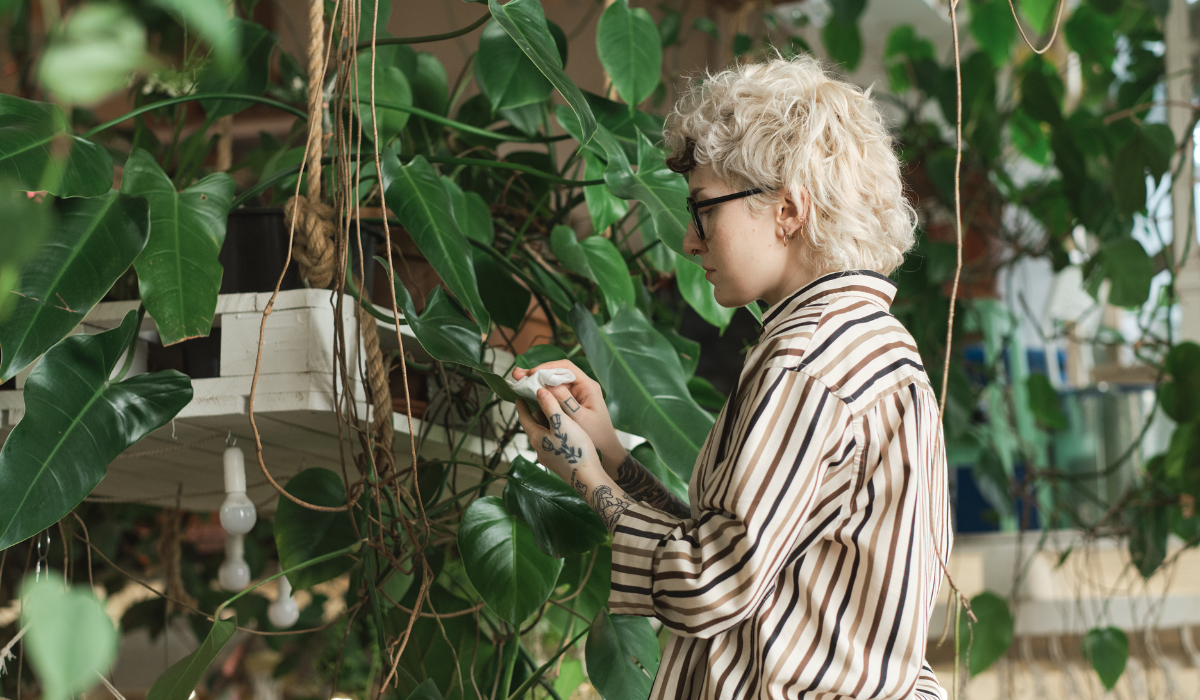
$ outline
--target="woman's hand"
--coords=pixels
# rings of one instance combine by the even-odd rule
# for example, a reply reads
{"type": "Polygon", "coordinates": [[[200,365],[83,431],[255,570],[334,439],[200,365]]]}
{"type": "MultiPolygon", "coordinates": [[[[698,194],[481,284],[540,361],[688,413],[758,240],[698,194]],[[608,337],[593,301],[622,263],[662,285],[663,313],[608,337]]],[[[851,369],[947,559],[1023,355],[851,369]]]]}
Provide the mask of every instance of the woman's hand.
{"type": "Polygon", "coordinates": [[[563,413],[567,415],[585,431],[594,445],[602,451],[605,470],[612,472],[624,457],[626,451],[617,438],[603,395],[601,385],[590,377],[569,360],[557,360],[540,364],[529,370],[514,368],[512,377],[518,380],[538,370],[559,368],[570,370],[578,378],[573,382],[545,388],[564,409],[563,413]]]}
{"type": "Polygon", "coordinates": [[[549,421],[549,427],[539,424],[528,407],[521,400],[516,403],[520,424],[528,436],[531,445],[538,455],[539,462],[574,486],[578,483],[577,472],[584,471],[602,470],[593,442],[585,430],[567,414],[558,401],[548,390],[543,388],[538,390],[538,403],[549,421]]]}

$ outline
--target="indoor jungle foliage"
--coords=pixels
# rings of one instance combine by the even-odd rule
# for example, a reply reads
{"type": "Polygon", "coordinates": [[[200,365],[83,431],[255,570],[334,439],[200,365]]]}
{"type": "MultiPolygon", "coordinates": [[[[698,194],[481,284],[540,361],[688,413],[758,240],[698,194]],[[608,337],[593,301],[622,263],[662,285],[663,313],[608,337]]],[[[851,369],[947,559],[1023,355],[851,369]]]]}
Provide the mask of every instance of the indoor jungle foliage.
{"type": "MultiPolygon", "coordinates": [[[[719,33],[712,19],[700,18],[686,28],[677,3],[646,9],[618,0],[602,10],[594,45],[614,90],[607,98],[578,89],[562,68],[576,47],[534,0],[479,3],[479,21],[443,37],[389,38],[389,2],[325,2],[330,62],[322,77],[322,134],[327,146],[319,167],[304,160],[309,82],[303,58],[277,49],[278,36],[253,21],[255,1],[0,2],[22,96],[0,95],[0,383],[41,358],[23,387],[26,411],[0,450],[0,592],[9,599],[32,563],[38,572],[62,558],[70,590],[39,581],[21,588],[23,651],[18,662],[50,698],[65,699],[94,685],[115,657],[118,636],[83,580],[114,591],[158,558],[153,541],[178,522],[164,510],[85,502],[111,461],[155,429],[167,424],[192,397],[190,377],[172,370],[129,375],[132,348],[144,314],[155,322],[164,346],[210,334],[222,277],[219,255],[230,211],[247,204],[280,205],[320,172],[321,189],[338,214],[336,301],[342,294],[394,328],[399,316],[436,362],[430,380],[458,377],[474,390],[453,393],[465,432],[489,430],[497,448],[485,461],[405,459],[376,449],[379,436],[358,427],[343,479],[335,471],[308,469],[289,481],[272,523],[261,522],[246,539],[246,555],[257,581],[269,580],[266,560],[277,558],[297,590],[350,574],[345,609],[331,624],[321,622],[322,594],[300,615],[299,632],[264,637],[283,657],[276,674],[309,662],[338,692],[391,698],[566,697],[584,680],[579,659],[563,656],[585,637],[584,653],[595,688],[608,700],[645,697],[657,666],[660,643],[648,618],[608,616],[609,538],[601,522],[566,484],[521,457],[502,463],[502,451],[520,431],[515,424],[493,425],[484,418],[503,401],[517,400],[500,377],[512,368],[490,366],[482,339],[495,327],[517,332],[532,299],[551,326],[552,342],[532,348],[516,360],[523,366],[568,357],[603,384],[616,427],[648,440],[633,452],[682,497],[701,442],[726,398],[695,373],[700,345],[678,334],[683,306],[724,330],[736,310],[719,307],[701,269],[681,248],[687,217],[685,179],[665,168],[660,116],[677,76],[664,73],[664,54],[709,35],[741,60],[812,49],[788,30],[811,19],[767,6],[752,33],[719,33]],[[287,141],[264,135],[250,158],[223,169],[250,172],[254,182],[240,192],[228,172],[209,172],[216,137],[207,128],[256,103],[296,116],[287,141]],[[392,233],[404,229],[445,286],[414,300],[398,277],[394,303],[357,290],[375,252],[390,250],[392,233]],[[102,299],[136,298],[142,301],[120,326],[94,335],[69,333],[102,299]],[[469,64],[452,82],[435,55],[409,44],[468,37],[476,46],[469,64]],[[135,110],[102,124],[85,108],[102,97],[128,88],[135,110]],[[582,240],[565,224],[571,210],[585,203],[593,232],[582,240]],[[205,127],[180,138],[189,102],[200,102],[205,127]],[[35,56],[31,16],[40,6],[48,37],[35,56]],[[363,246],[360,225],[388,243],[363,246]],[[173,126],[169,143],[156,138],[152,124],[173,126]],[[386,206],[395,219],[357,215],[386,206]]],[[[1159,370],[1158,408],[1178,424],[1168,449],[1103,516],[1086,520],[1077,504],[1098,499],[1079,483],[1090,475],[1055,469],[1049,442],[1066,425],[1058,397],[1044,375],[1028,373],[1017,337],[1019,310],[988,299],[959,298],[955,338],[983,339],[984,363],[967,364],[954,344],[944,422],[954,464],[970,464],[1001,519],[1026,530],[1032,503],[1044,527],[1073,527],[1104,536],[1127,536],[1132,557],[1144,577],[1164,565],[1169,533],[1200,544],[1200,524],[1189,505],[1200,495],[1200,346],[1175,342],[1168,319],[1179,262],[1168,245],[1152,258],[1132,232],[1138,221],[1159,235],[1154,212],[1147,209],[1147,178],[1157,186],[1186,142],[1146,118],[1163,101],[1162,19],[1165,1],[1086,0],[1062,15],[1061,32],[1081,61],[1082,94],[1069,99],[1057,69],[1020,40],[1007,0],[969,1],[969,28],[977,49],[961,57],[963,230],[984,240],[994,255],[964,270],[966,285],[1028,255],[1051,258],[1057,270],[1081,255],[1090,290],[1117,306],[1143,307],[1155,274],[1168,277],[1133,345],[1139,359],[1159,370]]],[[[895,312],[917,339],[935,387],[939,386],[954,272],[955,124],[958,121],[954,58],[939,55],[911,26],[897,26],[887,38],[890,93],[875,89],[901,115],[896,131],[925,229],[900,281],[895,312]]],[[[218,558],[187,550],[179,572],[192,605],[157,597],[128,609],[122,629],[162,632],[169,615],[186,615],[202,645],[159,678],[149,700],[186,700],[238,627],[276,633],[255,587],[231,596],[211,588],[218,558]]],[[[1008,650],[1014,620],[1009,603],[992,592],[970,601],[978,621],[960,633],[973,639],[968,655],[972,675],[1008,650]]],[[[867,0],[832,0],[820,34],[830,59],[851,73],[863,49],[857,23],[867,0]]],[[[1118,628],[1095,628],[1083,640],[1084,653],[1110,688],[1126,660],[1128,641],[1118,628]]],[[[1036,42],[1056,28],[1057,2],[1025,0],[1017,4],[1036,42]]],[[[2,694],[15,698],[18,673],[0,675],[2,694]]],[[[377,274],[391,274],[388,257],[378,258],[377,274]]]]}

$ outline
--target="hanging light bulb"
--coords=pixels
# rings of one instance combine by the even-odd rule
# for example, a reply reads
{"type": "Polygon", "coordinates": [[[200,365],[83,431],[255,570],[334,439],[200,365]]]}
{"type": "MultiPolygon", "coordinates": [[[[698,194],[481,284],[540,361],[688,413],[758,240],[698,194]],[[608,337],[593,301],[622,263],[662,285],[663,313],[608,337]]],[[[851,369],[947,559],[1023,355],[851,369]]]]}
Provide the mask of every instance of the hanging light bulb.
{"type": "Polygon", "coordinates": [[[268,606],[268,616],[271,624],[280,629],[287,629],[296,624],[299,616],[298,603],[292,595],[292,588],[287,576],[282,576],[278,579],[279,585],[279,596],[268,606]]]}
{"type": "Polygon", "coordinates": [[[243,535],[249,533],[255,524],[257,514],[255,506],[246,495],[246,480],[244,464],[244,456],[240,448],[231,444],[224,453],[224,474],[227,496],[220,509],[219,515],[222,526],[229,534],[243,535]]]}
{"type": "Polygon", "coordinates": [[[227,591],[238,591],[244,589],[250,582],[250,569],[244,558],[244,536],[239,534],[226,534],[226,556],[218,571],[218,584],[227,591]]]}

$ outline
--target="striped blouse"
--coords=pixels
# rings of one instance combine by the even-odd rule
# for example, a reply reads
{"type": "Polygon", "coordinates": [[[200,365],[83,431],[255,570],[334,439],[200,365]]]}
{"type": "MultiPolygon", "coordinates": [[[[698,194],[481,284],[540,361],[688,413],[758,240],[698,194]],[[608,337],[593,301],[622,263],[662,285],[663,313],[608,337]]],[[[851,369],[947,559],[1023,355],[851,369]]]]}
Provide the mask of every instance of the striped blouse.
{"type": "Polygon", "coordinates": [[[946,698],[925,657],[929,617],[939,590],[952,541],[943,435],[937,403],[912,337],[888,311],[897,287],[890,279],[868,270],[828,274],[778,302],[765,311],[759,341],[748,353],[740,376],[700,452],[689,486],[690,519],[679,519],[638,500],[621,514],[614,528],[610,612],[655,617],[671,631],[650,696],[654,700],[745,699],[946,698]]]}

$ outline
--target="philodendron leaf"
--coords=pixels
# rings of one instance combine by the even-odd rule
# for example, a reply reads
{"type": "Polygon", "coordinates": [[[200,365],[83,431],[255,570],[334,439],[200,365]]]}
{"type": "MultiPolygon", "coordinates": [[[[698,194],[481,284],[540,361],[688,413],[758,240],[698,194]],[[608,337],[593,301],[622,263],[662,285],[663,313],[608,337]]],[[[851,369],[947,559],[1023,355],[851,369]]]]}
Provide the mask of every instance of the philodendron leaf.
{"type": "Polygon", "coordinates": [[[551,249],[557,259],[566,269],[595,282],[596,276],[590,265],[588,257],[579,244],[573,229],[564,225],[557,225],[552,229],[550,239],[551,249]]]}
{"type": "Polygon", "coordinates": [[[45,700],[65,700],[94,686],[99,682],[97,675],[106,675],[116,659],[119,635],[95,594],[84,586],[65,587],[57,576],[48,576],[36,582],[32,576],[25,580],[21,589],[21,623],[29,628],[23,639],[25,652],[42,686],[45,700]]]}
{"type": "MultiPolygon", "coordinates": [[[[398,276],[394,278],[397,305],[423,348],[439,361],[452,362],[482,370],[480,361],[482,339],[479,327],[462,313],[445,294],[440,286],[434,288],[427,299],[422,315],[418,316],[408,290],[398,276]]],[[[386,267],[386,260],[376,255],[376,260],[386,267]]]]}
{"type": "Polygon", "coordinates": [[[637,300],[634,285],[624,258],[618,249],[610,240],[598,235],[593,235],[580,242],[579,246],[587,257],[590,267],[595,275],[595,279],[603,294],[606,306],[611,316],[615,315],[623,303],[635,307],[637,300]]]}
{"type": "Polygon", "coordinates": [[[999,596],[989,591],[985,591],[970,599],[971,609],[979,620],[969,629],[967,616],[962,616],[957,632],[963,642],[960,646],[963,655],[967,655],[968,645],[970,649],[967,667],[971,676],[975,676],[984,671],[997,661],[1007,650],[1012,641],[1014,622],[1006,602],[999,596]],[[967,639],[971,639],[970,644],[965,643],[967,639]]]}
{"type": "MultiPolygon", "coordinates": [[[[234,19],[241,52],[240,61],[228,67],[216,61],[206,63],[197,80],[197,93],[231,93],[262,96],[269,81],[270,56],[279,38],[277,34],[268,30],[256,23],[240,19],[234,19]]],[[[252,102],[227,99],[209,99],[201,102],[208,117],[213,118],[235,114],[251,106],[252,102]]]]}
{"type": "MultiPolygon", "coordinates": [[[[281,494],[278,500],[273,530],[281,568],[288,569],[321,555],[344,548],[354,543],[356,538],[351,517],[347,511],[328,512],[309,510],[281,494]]],[[[286,484],[287,492],[306,502],[327,507],[343,506],[346,502],[346,493],[341,476],[328,469],[317,467],[302,470],[286,484]]],[[[296,590],[304,589],[339,576],[355,564],[351,557],[340,557],[288,573],[288,579],[296,590]]]]}
{"type": "Polygon", "coordinates": [[[236,631],[236,620],[232,618],[214,622],[207,636],[198,648],[170,667],[154,682],[146,695],[146,700],[188,700],[213,661],[236,631]]]}
{"type": "Polygon", "coordinates": [[[688,391],[685,375],[675,348],[658,333],[637,307],[623,306],[607,325],[600,328],[586,308],[577,303],[570,313],[570,320],[600,381],[606,389],[608,406],[615,428],[644,436],[676,474],[685,479],[690,478],[699,450],[714,422],[714,417],[697,404],[688,391]]]}
{"type": "Polygon", "coordinates": [[[488,0],[489,9],[496,22],[500,24],[526,55],[557,90],[575,113],[581,125],[582,137],[581,143],[586,143],[596,130],[596,120],[581,91],[563,70],[562,57],[549,29],[539,0],[511,0],[502,6],[498,0],[488,0]]]}
{"type": "Polygon", "coordinates": [[[1107,690],[1112,690],[1122,674],[1128,659],[1129,644],[1127,635],[1120,629],[1112,626],[1104,628],[1094,628],[1088,631],[1081,642],[1082,651],[1085,658],[1089,660],[1107,690]]]}
{"type": "Polygon", "coordinates": [[[512,462],[503,494],[504,503],[510,512],[518,514],[531,526],[537,548],[552,557],[561,558],[588,552],[607,539],[609,534],[603,522],[591,507],[587,505],[573,488],[556,475],[548,472],[521,456],[517,456],[512,462]]]}
{"type": "Polygon", "coordinates": [[[74,135],[66,118],[56,105],[28,100],[0,93],[0,177],[12,179],[24,190],[46,190],[61,197],[97,197],[111,190],[113,182],[113,164],[108,151],[99,145],[74,135]],[[70,143],[65,165],[60,172],[46,172],[51,168],[59,168],[59,162],[52,155],[56,148],[53,143],[57,136],[70,143]]]}
{"type": "Polygon", "coordinates": [[[659,83],[662,59],[662,45],[657,26],[644,8],[630,8],[627,0],[616,0],[603,13],[597,25],[597,51],[602,65],[611,78],[618,95],[632,107],[649,97],[659,83]]]}
{"type": "Polygon", "coordinates": [[[664,152],[651,144],[644,134],[638,133],[638,170],[634,172],[622,147],[615,137],[602,127],[598,127],[596,140],[606,153],[608,160],[604,178],[613,194],[624,199],[635,199],[643,203],[651,213],[658,237],[676,253],[684,254],[682,246],[688,219],[686,200],[688,192],[687,184],[683,177],[666,167],[664,152]]]}
{"type": "Polygon", "coordinates": [[[433,679],[427,679],[416,687],[413,692],[409,695],[407,700],[444,700],[441,693],[433,679]]]}
{"type": "Polygon", "coordinates": [[[473,502],[463,516],[457,536],[458,546],[468,578],[490,608],[512,625],[518,626],[545,603],[553,589],[563,562],[543,553],[537,548],[531,528],[506,509],[501,499],[489,495],[473,502]]]}
{"type": "Polygon", "coordinates": [[[715,290],[713,284],[706,278],[704,270],[699,264],[684,256],[675,254],[676,280],[682,297],[702,318],[719,329],[719,334],[723,335],[732,318],[736,308],[722,306],[715,300],[715,290]]]}
{"type": "Polygon", "coordinates": [[[393,150],[386,149],[381,156],[383,184],[388,204],[411,235],[419,249],[454,295],[472,315],[480,329],[490,329],[490,316],[480,295],[472,261],[471,245],[456,220],[451,199],[434,168],[421,156],[414,157],[408,165],[402,165],[393,150]]]}
{"type": "Polygon", "coordinates": [[[37,202],[28,198],[25,192],[14,190],[11,181],[0,180],[0,220],[20,235],[0,236],[0,326],[4,323],[19,296],[9,293],[17,288],[21,278],[21,269],[27,261],[31,260],[50,233],[53,219],[52,202],[37,202]]]}
{"type": "Polygon", "coordinates": [[[629,698],[643,698],[648,696],[660,662],[658,643],[648,618],[638,616],[610,615],[607,610],[600,609],[590,626],[585,648],[585,655],[589,676],[604,700],[623,700],[629,698]]]}
{"type": "Polygon", "coordinates": [[[548,98],[553,88],[550,82],[538,69],[500,23],[493,20],[486,24],[480,37],[478,53],[475,58],[474,67],[475,78],[481,89],[488,98],[494,110],[509,109],[542,102],[548,98]]]}
{"type": "Polygon", "coordinates": [[[151,226],[148,243],[134,262],[138,275],[140,293],[148,312],[154,318],[163,345],[170,345],[189,338],[207,336],[211,330],[223,269],[218,258],[226,234],[226,223],[235,186],[232,178],[226,173],[211,174],[182,192],[176,192],[170,179],[146,150],[138,148],[131,154],[124,168],[122,191],[126,194],[145,197],[149,203],[151,226]]]}
{"type": "MultiPolygon", "coordinates": [[[[409,121],[410,113],[399,109],[384,108],[381,103],[409,106],[413,103],[412,87],[402,67],[403,63],[412,58],[411,50],[403,46],[384,46],[377,49],[374,65],[375,114],[378,118],[378,137],[380,145],[386,144],[399,135],[409,121]]],[[[363,124],[364,136],[369,139],[373,138],[375,127],[372,122],[371,93],[372,55],[368,52],[362,52],[357,60],[358,98],[356,109],[363,124]]]]}
{"type": "MultiPolygon", "coordinates": [[[[595,234],[599,234],[626,215],[629,207],[625,201],[614,196],[606,184],[584,186],[585,199],[595,234]]],[[[595,180],[602,179],[604,175],[604,165],[596,154],[587,148],[581,153],[585,163],[585,180],[595,180]]]]}
{"type": "Polygon", "coordinates": [[[0,327],[0,382],[7,380],[29,364],[75,327],[129,267],[147,244],[149,225],[149,211],[145,200],[112,191],[102,197],[61,199],[55,202],[56,223],[50,236],[20,271],[21,280],[15,291],[17,299],[7,320],[0,327]]]}
{"type": "Polygon", "coordinates": [[[110,378],[117,363],[130,344],[137,330],[137,314],[130,310],[119,327],[94,335],[73,335],[51,348],[29,377],[24,390],[26,413],[0,449],[0,550],[24,540],[56,522],[82,501],[104,477],[107,467],[120,453],[172,419],[193,397],[190,378],[174,370],[138,375],[117,382],[110,378]]]}
{"type": "Polygon", "coordinates": [[[522,325],[528,313],[532,297],[531,292],[515,280],[510,270],[502,266],[493,256],[481,249],[476,248],[471,252],[477,278],[482,288],[492,291],[483,299],[495,323],[517,331],[522,325]]]}

